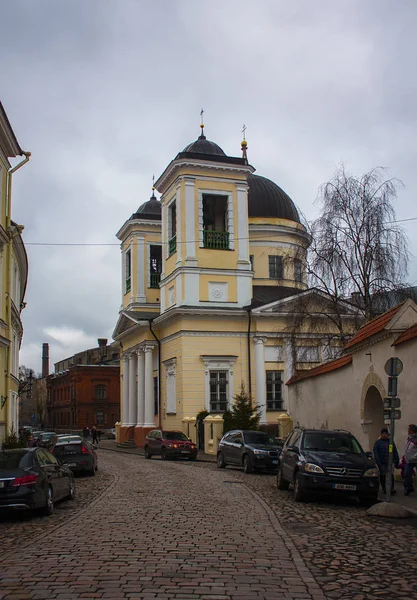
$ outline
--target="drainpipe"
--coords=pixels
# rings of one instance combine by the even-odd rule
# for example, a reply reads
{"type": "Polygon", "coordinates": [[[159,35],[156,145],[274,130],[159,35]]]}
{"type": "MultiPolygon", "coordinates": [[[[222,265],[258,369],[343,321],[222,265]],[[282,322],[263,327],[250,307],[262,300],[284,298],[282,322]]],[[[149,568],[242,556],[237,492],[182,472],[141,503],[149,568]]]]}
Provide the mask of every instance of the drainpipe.
{"type": "Polygon", "coordinates": [[[158,345],[158,425],[161,430],[162,428],[162,424],[161,403],[161,365],[161,344],[160,340],[156,336],[154,331],[152,328],[152,320],[149,320],[150,330],[158,345]]]}
{"type": "Polygon", "coordinates": [[[247,342],[248,364],[248,375],[249,389],[249,393],[250,399],[252,396],[252,388],[251,365],[251,354],[250,343],[251,321],[251,310],[250,306],[246,308],[248,315],[248,319],[247,342]]]}
{"type": "Polygon", "coordinates": [[[12,303],[12,249],[13,239],[22,233],[18,228],[16,232],[11,232],[11,201],[12,175],[20,168],[30,160],[31,152],[23,152],[25,158],[14,167],[8,170],[6,184],[6,231],[9,237],[7,252],[7,275],[6,288],[7,300],[6,304],[8,332],[8,336],[10,344],[7,351],[6,386],[7,407],[6,414],[6,435],[7,429],[11,427],[12,414],[10,382],[11,368],[11,350],[10,345],[12,344],[11,309],[12,303]]]}

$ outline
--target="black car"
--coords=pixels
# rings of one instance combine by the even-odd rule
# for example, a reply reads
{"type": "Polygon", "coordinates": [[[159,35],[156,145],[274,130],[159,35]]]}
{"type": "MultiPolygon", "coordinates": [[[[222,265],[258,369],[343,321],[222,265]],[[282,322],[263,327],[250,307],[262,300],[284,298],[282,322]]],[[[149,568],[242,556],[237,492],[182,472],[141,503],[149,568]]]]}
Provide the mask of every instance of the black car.
{"type": "Polygon", "coordinates": [[[82,472],[87,473],[92,476],[94,476],[97,470],[97,455],[95,451],[96,447],[85,440],[80,440],[57,442],[52,449],[53,454],[73,472],[82,472]]]}
{"type": "Polygon", "coordinates": [[[0,509],[36,509],[41,508],[46,515],[51,515],[54,509],[54,503],[65,498],[75,499],[75,484],[73,474],[67,466],[63,465],[46,448],[18,448],[20,449],[3,450],[0,454],[0,509]]]}
{"type": "Polygon", "coordinates": [[[377,502],[379,485],[379,473],[371,453],[365,453],[358,441],[350,432],[341,430],[324,430],[295,428],[291,433],[284,444],[280,458],[277,475],[277,488],[284,491],[289,488],[290,483],[294,485],[294,497],[296,501],[302,501],[314,493],[357,495],[361,503],[370,505],[377,502]]]}
{"type": "Polygon", "coordinates": [[[260,469],[265,469],[276,470],[281,449],[281,446],[277,439],[264,432],[249,430],[232,430],[224,435],[219,444],[217,456],[217,464],[218,468],[224,468],[228,465],[242,466],[245,473],[251,473],[255,470],[260,469]]]}

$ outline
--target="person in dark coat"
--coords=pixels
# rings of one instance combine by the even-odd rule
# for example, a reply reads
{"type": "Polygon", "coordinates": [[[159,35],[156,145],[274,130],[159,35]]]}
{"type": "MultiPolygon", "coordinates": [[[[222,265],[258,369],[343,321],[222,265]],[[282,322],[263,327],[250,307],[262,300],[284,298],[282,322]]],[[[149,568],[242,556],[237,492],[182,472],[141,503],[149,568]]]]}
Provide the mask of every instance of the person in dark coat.
{"type": "Polygon", "coordinates": [[[84,426],[83,431],[83,436],[84,440],[87,440],[90,432],[88,427],[86,426],[84,426]]]}
{"type": "Polygon", "coordinates": [[[94,425],[91,430],[92,440],[92,442],[93,444],[98,442],[97,433],[97,429],[94,425]]]}
{"type": "MultiPolygon", "coordinates": [[[[380,436],[374,445],[373,452],[380,474],[380,481],[383,492],[386,493],[386,476],[388,471],[389,455],[389,444],[390,438],[388,428],[382,428],[380,436]]],[[[393,467],[399,468],[399,455],[395,443],[393,444],[393,467]]],[[[391,493],[394,495],[396,491],[394,488],[394,477],[392,473],[391,493]]]]}

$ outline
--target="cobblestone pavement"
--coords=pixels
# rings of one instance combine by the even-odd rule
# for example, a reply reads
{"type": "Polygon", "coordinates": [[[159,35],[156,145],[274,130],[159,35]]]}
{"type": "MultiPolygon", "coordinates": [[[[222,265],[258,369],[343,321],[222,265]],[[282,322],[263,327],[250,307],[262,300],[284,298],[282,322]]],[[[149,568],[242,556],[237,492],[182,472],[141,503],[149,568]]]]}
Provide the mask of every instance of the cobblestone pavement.
{"type": "Polygon", "coordinates": [[[10,600],[137,599],[200,600],[294,600],[334,598],[353,599],[395,598],[399,600],[417,598],[411,584],[415,579],[415,529],[411,522],[404,524],[370,521],[364,510],[350,504],[336,505],[319,503],[295,504],[289,493],[276,491],[274,476],[267,475],[245,476],[241,471],[232,469],[220,470],[210,463],[166,462],[99,450],[100,469],[96,478],[77,478],[77,499],[75,503],[65,502],[50,519],[18,516],[0,522],[0,533],[2,541],[0,599],[10,600]]]}

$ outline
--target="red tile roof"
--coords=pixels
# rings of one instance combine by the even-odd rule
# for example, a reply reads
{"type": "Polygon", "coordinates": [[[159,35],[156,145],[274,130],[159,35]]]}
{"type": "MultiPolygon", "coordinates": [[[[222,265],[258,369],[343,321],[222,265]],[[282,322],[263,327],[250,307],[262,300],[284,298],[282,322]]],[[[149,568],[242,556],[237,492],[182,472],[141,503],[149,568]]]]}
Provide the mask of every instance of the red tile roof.
{"type": "Polygon", "coordinates": [[[391,346],[395,346],[414,338],[417,337],[417,324],[410,327],[403,332],[391,346]]]}
{"type": "Polygon", "coordinates": [[[348,365],[352,362],[352,355],[346,355],[332,361],[324,363],[314,368],[297,374],[291,378],[287,381],[286,385],[290,385],[304,379],[324,374],[338,369],[348,365]]]}
{"type": "Polygon", "coordinates": [[[402,303],[391,309],[379,316],[370,321],[361,327],[345,346],[345,350],[346,349],[350,348],[377,334],[384,330],[386,326],[403,305],[402,303]]]}

